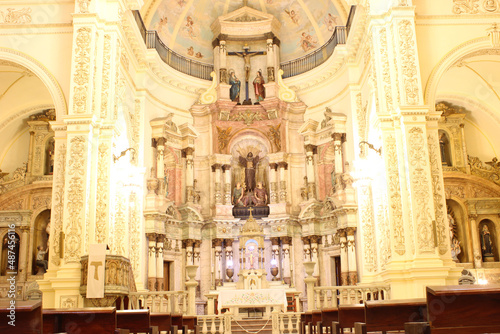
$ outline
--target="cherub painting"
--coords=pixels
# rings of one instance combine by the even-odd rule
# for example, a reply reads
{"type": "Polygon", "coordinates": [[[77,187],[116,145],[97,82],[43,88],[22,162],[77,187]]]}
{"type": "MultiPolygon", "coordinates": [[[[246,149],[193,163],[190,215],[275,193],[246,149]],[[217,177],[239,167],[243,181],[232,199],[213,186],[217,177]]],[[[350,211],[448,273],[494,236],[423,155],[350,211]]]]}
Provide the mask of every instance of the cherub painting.
{"type": "Polygon", "coordinates": [[[164,17],[161,17],[159,22],[158,23],[157,31],[160,32],[167,27],[168,19],[166,16],[162,16],[164,17]]]}
{"type": "Polygon", "coordinates": [[[312,37],[309,33],[303,32],[301,36],[301,41],[300,39],[299,44],[302,48],[304,52],[306,52],[316,48],[317,44],[317,41],[314,41],[312,37]]]}
{"type": "Polygon", "coordinates": [[[189,38],[194,39],[196,36],[194,29],[194,21],[192,17],[191,16],[187,16],[186,19],[186,23],[184,29],[187,33],[189,38]]]}
{"type": "Polygon", "coordinates": [[[338,24],[338,16],[336,15],[332,15],[331,13],[327,13],[329,14],[325,17],[324,21],[329,31],[334,31],[336,25],[337,26],[338,24]]]}
{"type": "Polygon", "coordinates": [[[299,23],[299,15],[295,10],[291,9],[290,10],[284,9],[285,12],[289,17],[294,24],[298,25],[299,23]]]}
{"type": "Polygon", "coordinates": [[[204,57],[202,53],[201,52],[197,52],[195,55],[196,58],[201,59],[204,57]]]}
{"type": "Polygon", "coordinates": [[[181,8],[185,6],[183,5],[186,5],[187,1],[186,3],[186,0],[177,0],[177,3],[181,8]]]}
{"type": "Polygon", "coordinates": [[[193,46],[191,46],[187,48],[187,54],[190,56],[194,56],[194,50],[193,46]]]}

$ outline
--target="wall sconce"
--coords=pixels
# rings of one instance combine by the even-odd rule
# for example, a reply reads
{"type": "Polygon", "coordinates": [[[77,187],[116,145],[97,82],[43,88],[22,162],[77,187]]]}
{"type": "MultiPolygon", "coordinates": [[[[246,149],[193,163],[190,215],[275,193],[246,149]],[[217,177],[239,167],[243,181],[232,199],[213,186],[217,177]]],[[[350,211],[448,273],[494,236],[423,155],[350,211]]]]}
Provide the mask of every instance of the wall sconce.
{"type": "Polygon", "coordinates": [[[126,155],[127,151],[133,151],[133,155],[134,153],[135,155],[136,151],[135,149],[131,147],[132,148],[127,148],[127,149],[121,152],[119,156],[115,156],[113,153],[113,160],[115,164],[121,157],[122,157],[126,155]]]}
{"type": "Polygon", "coordinates": [[[368,147],[369,148],[373,150],[379,154],[381,156],[382,151],[382,147],[381,147],[377,149],[375,148],[373,144],[369,143],[366,141],[361,141],[359,144],[360,149],[362,144],[366,144],[368,147]]]}

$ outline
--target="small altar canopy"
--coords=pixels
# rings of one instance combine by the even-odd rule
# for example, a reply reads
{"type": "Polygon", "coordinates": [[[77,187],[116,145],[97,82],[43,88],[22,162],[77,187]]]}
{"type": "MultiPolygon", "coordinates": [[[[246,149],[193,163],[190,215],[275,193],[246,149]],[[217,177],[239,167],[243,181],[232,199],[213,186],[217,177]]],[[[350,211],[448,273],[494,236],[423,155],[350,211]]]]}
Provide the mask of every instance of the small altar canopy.
{"type": "Polygon", "coordinates": [[[239,278],[237,285],[237,289],[257,289],[268,288],[269,284],[266,279],[264,251],[264,240],[263,229],[252,215],[253,208],[249,207],[250,216],[240,230],[239,244],[240,260],[240,267],[241,269],[238,274],[239,278]]]}

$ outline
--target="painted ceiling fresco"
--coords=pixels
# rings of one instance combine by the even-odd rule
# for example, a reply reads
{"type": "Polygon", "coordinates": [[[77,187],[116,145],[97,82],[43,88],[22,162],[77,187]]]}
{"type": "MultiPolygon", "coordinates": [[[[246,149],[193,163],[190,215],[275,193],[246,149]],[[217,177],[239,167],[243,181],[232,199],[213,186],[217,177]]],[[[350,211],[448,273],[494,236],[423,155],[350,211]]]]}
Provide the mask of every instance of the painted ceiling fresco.
{"type": "MultiPolygon", "coordinates": [[[[161,39],[169,48],[182,55],[207,63],[213,63],[213,50],[211,44],[213,37],[210,27],[217,17],[224,15],[242,7],[244,0],[161,0],[148,26],[148,30],[157,30],[161,39]]],[[[323,45],[331,36],[336,25],[344,25],[336,9],[331,0],[248,0],[248,6],[255,9],[275,16],[281,23],[281,62],[301,57],[323,45]]]]}

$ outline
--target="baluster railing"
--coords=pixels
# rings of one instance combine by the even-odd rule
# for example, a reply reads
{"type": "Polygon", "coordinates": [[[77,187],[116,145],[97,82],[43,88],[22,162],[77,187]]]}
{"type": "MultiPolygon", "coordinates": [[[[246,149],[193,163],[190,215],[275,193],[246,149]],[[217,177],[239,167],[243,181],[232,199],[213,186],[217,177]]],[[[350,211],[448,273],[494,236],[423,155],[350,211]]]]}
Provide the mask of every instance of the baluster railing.
{"type": "Polygon", "coordinates": [[[201,328],[201,333],[206,334],[224,334],[225,332],[224,320],[224,316],[209,315],[201,315],[197,317],[198,326],[201,328]]]}
{"type": "Polygon", "coordinates": [[[132,292],[128,295],[130,300],[129,305],[129,309],[149,309],[153,312],[176,313],[186,313],[187,307],[187,292],[183,291],[158,291],[156,292],[132,292]]]}
{"type": "Polygon", "coordinates": [[[336,307],[343,304],[352,304],[363,303],[368,300],[385,300],[390,299],[390,287],[383,285],[373,285],[368,286],[342,286],[318,287],[314,288],[315,299],[315,309],[320,309],[336,307]]]}
{"type": "Polygon", "coordinates": [[[273,318],[273,321],[275,321],[278,323],[273,323],[273,329],[279,333],[296,334],[300,333],[300,321],[301,313],[297,312],[288,312],[284,313],[275,314],[276,318],[273,318]]]}

